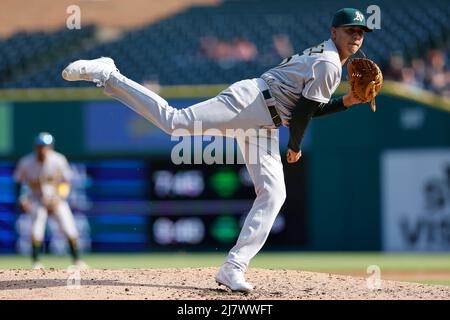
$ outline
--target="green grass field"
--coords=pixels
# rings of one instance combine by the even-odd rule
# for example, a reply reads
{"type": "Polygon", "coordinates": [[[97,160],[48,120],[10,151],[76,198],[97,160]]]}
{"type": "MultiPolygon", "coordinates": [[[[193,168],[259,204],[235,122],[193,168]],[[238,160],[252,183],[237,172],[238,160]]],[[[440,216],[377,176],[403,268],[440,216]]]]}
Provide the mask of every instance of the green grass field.
{"type": "MultiPolygon", "coordinates": [[[[272,253],[266,252],[258,254],[252,261],[251,267],[259,268],[288,269],[324,272],[335,271],[354,272],[365,271],[368,265],[377,265],[382,269],[391,271],[406,270],[412,271],[435,270],[450,272],[450,254],[392,254],[370,253],[342,253],[338,252],[328,253],[292,252],[272,253]]],[[[94,254],[82,256],[84,260],[93,268],[157,268],[180,267],[212,267],[219,266],[226,257],[226,253],[192,253],[176,252],[174,253],[140,253],[94,254]]],[[[28,256],[12,255],[0,255],[0,268],[30,268],[30,260],[28,256]]],[[[45,255],[41,258],[47,267],[64,268],[71,262],[68,256],[61,257],[59,256],[45,255]]]]}
{"type": "MultiPolygon", "coordinates": [[[[366,275],[367,266],[376,265],[380,267],[382,279],[389,278],[382,275],[391,275],[389,279],[418,282],[422,283],[450,285],[450,254],[393,254],[371,253],[340,253],[336,252],[330,253],[290,252],[276,253],[262,252],[252,260],[250,267],[256,268],[287,269],[320,272],[339,273],[349,273],[362,276],[366,275]]],[[[190,253],[176,252],[174,253],[124,254],[97,254],[87,255],[83,257],[87,264],[93,268],[119,269],[124,268],[171,268],[194,267],[219,267],[227,253],[190,253]]],[[[30,268],[31,263],[28,256],[4,255],[0,257],[0,269],[30,268]]],[[[71,262],[68,256],[63,257],[44,255],[41,260],[47,268],[66,268],[71,262]]]]}

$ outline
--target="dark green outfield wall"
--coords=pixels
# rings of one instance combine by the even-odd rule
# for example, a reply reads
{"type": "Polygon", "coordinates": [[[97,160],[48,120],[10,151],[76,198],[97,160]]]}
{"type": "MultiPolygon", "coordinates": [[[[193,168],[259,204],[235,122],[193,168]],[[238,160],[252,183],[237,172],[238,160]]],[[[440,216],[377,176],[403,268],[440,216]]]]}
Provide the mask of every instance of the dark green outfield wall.
{"type": "Polygon", "coordinates": [[[82,143],[83,135],[82,110],[80,102],[21,102],[19,103],[14,103],[13,110],[13,137],[14,137],[12,150],[13,156],[19,156],[29,152],[32,147],[33,138],[37,132],[46,131],[50,132],[57,138],[58,150],[70,156],[82,155],[84,152],[82,143]]]}
{"type": "Polygon", "coordinates": [[[409,100],[386,96],[377,97],[378,109],[373,114],[369,106],[356,106],[345,112],[335,115],[314,120],[312,127],[312,139],[309,166],[309,177],[310,203],[309,212],[310,222],[309,227],[310,231],[309,238],[311,247],[315,249],[332,250],[375,250],[381,248],[381,213],[380,160],[383,150],[394,149],[450,148],[450,113],[431,108],[409,100]]]}

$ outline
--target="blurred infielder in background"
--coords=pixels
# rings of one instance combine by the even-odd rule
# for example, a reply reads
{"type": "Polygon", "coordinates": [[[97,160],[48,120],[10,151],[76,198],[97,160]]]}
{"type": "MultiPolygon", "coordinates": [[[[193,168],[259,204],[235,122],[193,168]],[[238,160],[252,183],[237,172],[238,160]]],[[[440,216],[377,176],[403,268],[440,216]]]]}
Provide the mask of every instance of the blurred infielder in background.
{"type": "Polygon", "coordinates": [[[177,129],[184,129],[191,134],[203,134],[194,130],[194,121],[201,121],[203,131],[210,129],[217,129],[225,135],[226,129],[255,129],[258,140],[236,138],[245,160],[250,175],[255,186],[256,198],[243,226],[236,244],[230,251],[226,260],[215,277],[216,281],[235,291],[250,292],[254,287],[246,281],[244,275],[250,261],[259,251],[267,239],[273,223],[283,204],[286,196],[283,167],[279,151],[277,130],[266,130],[264,144],[259,143],[262,129],[275,129],[282,125],[289,127],[290,135],[287,157],[289,164],[298,161],[301,156],[300,144],[308,123],[311,118],[346,110],[352,105],[363,101],[351,90],[343,98],[331,99],[341,80],[342,67],[349,57],[359,50],[363,42],[365,31],[372,31],[367,27],[365,16],[358,10],[347,7],[336,12],[333,18],[331,29],[331,38],[317,46],[286,59],[278,66],[264,73],[261,77],[236,82],[213,98],[184,109],[176,109],[168,105],[167,101],[150,90],[127,78],[118,71],[112,59],[105,57],[93,60],[78,60],[67,66],[62,73],[63,78],[69,81],[85,80],[94,82],[99,86],[103,86],[106,94],[122,102],[166,132],[172,134],[177,129]],[[256,147],[252,143],[256,145],[258,161],[251,163],[245,150],[256,147]]]}
{"type": "Polygon", "coordinates": [[[21,194],[19,198],[19,204],[24,212],[31,215],[32,221],[31,237],[32,241],[32,253],[33,269],[41,269],[43,266],[39,259],[39,256],[44,238],[47,221],[49,215],[55,218],[68,240],[71,255],[75,266],[82,268],[88,267],[80,258],[77,246],[78,233],[72,213],[67,201],[70,190],[71,169],[65,156],[58,152],[54,151],[54,139],[51,134],[43,132],[38,135],[35,139],[34,144],[35,151],[25,156],[20,160],[14,173],[14,177],[17,182],[21,184],[21,194]]]}

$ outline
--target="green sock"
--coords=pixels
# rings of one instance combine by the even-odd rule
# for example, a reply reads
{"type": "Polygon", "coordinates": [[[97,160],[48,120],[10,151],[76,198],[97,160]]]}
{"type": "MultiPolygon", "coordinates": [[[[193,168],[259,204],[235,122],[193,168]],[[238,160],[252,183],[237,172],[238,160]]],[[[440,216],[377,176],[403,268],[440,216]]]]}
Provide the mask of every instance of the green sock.
{"type": "Polygon", "coordinates": [[[68,243],[69,243],[70,253],[74,262],[77,262],[75,261],[79,260],[79,253],[77,245],[77,241],[75,240],[69,240],[68,243]]]}
{"type": "Polygon", "coordinates": [[[42,245],[42,243],[33,243],[32,246],[32,258],[33,262],[35,262],[39,261],[39,255],[41,251],[42,245]]]}

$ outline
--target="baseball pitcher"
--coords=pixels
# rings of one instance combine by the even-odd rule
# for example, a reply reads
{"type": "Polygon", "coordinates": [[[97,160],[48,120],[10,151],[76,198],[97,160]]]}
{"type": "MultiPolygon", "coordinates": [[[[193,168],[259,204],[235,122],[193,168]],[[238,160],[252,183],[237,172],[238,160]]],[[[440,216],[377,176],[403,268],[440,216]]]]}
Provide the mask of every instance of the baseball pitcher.
{"type": "Polygon", "coordinates": [[[286,160],[290,163],[298,161],[301,156],[300,148],[303,135],[311,118],[347,110],[351,105],[373,100],[381,85],[379,73],[371,70],[376,64],[363,61],[352,72],[352,89],[343,98],[331,99],[341,80],[342,67],[349,57],[357,52],[363,43],[364,33],[372,31],[367,27],[365,17],[360,11],[352,8],[345,8],[336,12],[331,23],[331,38],[318,45],[286,59],[279,65],[268,71],[260,77],[236,82],[213,98],[183,109],[176,109],[170,106],[167,101],[150,90],[127,78],[118,71],[112,59],[104,57],[92,60],[78,60],[68,65],[62,72],[62,76],[65,80],[72,81],[84,80],[91,81],[104,88],[105,94],[119,100],[136,112],[169,134],[178,128],[195,135],[194,122],[201,121],[203,130],[217,129],[223,132],[227,129],[256,129],[257,135],[266,129],[271,131],[262,139],[236,139],[243,154],[251,147],[257,151],[258,162],[246,161],[246,165],[255,187],[256,198],[242,228],[236,244],[230,251],[225,262],[219,270],[215,277],[216,282],[226,286],[234,291],[249,292],[254,288],[245,278],[245,273],[250,261],[264,245],[276,217],[285,200],[286,195],[283,168],[279,150],[277,129],[282,125],[289,127],[290,135],[286,160]],[[369,72],[375,74],[372,78],[365,76],[369,72]]]}
{"type": "Polygon", "coordinates": [[[31,215],[32,221],[31,237],[32,239],[32,255],[33,269],[42,269],[43,266],[39,259],[39,255],[44,237],[46,227],[47,219],[49,215],[53,216],[59,224],[61,229],[68,239],[71,255],[76,266],[83,268],[87,267],[85,263],[79,258],[79,252],[77,246],[78,233],[71,210],[67,202],[67,198],[70,192],[70,188],[71,170],[66,157],[60,153],[54,151],[54,137],[48,133],[44,132],[36,137],[34,142],[35,152],[29,154],[23,157],[19,162],[14,174],[15,180],[22,185],[22,191],[19,200],[19,204],[24,212],[31,215]]]}

